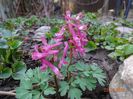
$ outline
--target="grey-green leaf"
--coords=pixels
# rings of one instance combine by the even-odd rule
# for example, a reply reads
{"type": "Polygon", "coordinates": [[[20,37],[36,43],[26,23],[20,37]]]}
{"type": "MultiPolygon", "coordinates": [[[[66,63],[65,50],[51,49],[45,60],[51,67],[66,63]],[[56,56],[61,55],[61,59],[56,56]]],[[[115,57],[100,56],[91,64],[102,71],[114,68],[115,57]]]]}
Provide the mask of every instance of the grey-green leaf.
{"type": "Polygon", "coordinates": [[[12,77],[17,80],[18,79],[19,79],[25,74],[26,68],[26,64],[24,62],[20,61],[17,61],[12,65],[13,71],[12,77]]]}
{"type": "Polygon", "coordinates": [[[67,82],[63,81],[60,83],[60,89],[59,89],[61,96],[65,96],[69,89],[69,84],[67,82]]]}
{"type": "Polygon", "coordinates": [[[0,78],[3,79],[10,77],[12,73],[12,70],[10,68],[4,67],[0,72],[0,78]]]}
{"type": "Polygon", "coordinates": [[[68,93],[68,98],[73,99],[81,99],[82,93],[80,89],[76,88],[71,88],[68,93]]]}
{"type": "Polygon", "coordinates": [[[47,95],[52,95],[56,93],[54,89],[55,88],[50,87],[48,88],[45,90],[44,89],[44,94],[47,95]]]}

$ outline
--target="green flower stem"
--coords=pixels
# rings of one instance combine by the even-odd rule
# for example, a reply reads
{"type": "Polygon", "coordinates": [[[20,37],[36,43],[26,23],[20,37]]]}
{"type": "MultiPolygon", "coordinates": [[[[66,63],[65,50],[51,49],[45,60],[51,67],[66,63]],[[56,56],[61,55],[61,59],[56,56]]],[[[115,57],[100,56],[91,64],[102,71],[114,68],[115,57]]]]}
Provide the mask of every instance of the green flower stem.
{"type": "Polygon", "coordinates": [[[55,84],[56,88],[56,94],[58,99],[60,99],[59,90],[58,81],[56,75],[54,75],[55,84]]]}
{"type": "Polygon", "coordinates": [[[69,56],[70,58],[70,62],[67,68],[67,78],[68,82],[71,77],[71,74],[68,69],[69,69],[70,66],[72,62],[72,55],[73,57],[72,51],[72,47],[70,50],[70,56],[69,56]]]}

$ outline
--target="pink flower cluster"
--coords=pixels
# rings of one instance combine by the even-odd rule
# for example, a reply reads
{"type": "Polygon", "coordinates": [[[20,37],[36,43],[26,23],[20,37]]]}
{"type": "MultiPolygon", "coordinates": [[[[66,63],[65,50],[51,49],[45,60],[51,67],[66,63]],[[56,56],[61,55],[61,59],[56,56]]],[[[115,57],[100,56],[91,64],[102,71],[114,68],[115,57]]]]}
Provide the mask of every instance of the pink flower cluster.
{"type": "Polygon", "coordinates": [[[76,17],[72,17],[70,11],[67,11],[66,14],[65,18],[66,24],[63,26],[62,27],[59,32],[55,34],[55,38],[54,39],[56,43],[54,44],[48,44],[46,39],[43,37],[41,38],[43,45],[41,46],[36,45],[34,48],[35,51],[32,54],[32,59],[35,60],[40,60],[42,64],[41,69],[41,70],[45,70],[49,67],[55,74],[58,78],[63,78],[63,77],[59,70],[62,66],[64,64],[68,64],[68,62],[64,59],[67,57],[67,53],[70,48],[73,52],[73,55],[77,56],[78,54],[83,55],[85,54],[85,50],[84,46],[86,45],[88,41],[87,39],[85,30],[87,29],[87,26],[81,23],[80,20],[83,16],[82,12],[81,14],[80,12],[76,17]],[[64,46],[64,49],[63,54],[59,62],[58,61],[58,56],[61,51],[59,49],[60,46],[64,46]],[[52,64],[55,62],[58,62],[58,67],[52,64]],[[68,40],[65,39],[68,38],[68,40]]]}
{"type": "Polygon", "coordinates": [[[58,41],[62,41],[65,40],[66,36],[66,35],[70,35],[66,38],[69,38],[68,42],[70,46],[71,44],[72,48],[72,49],[75,56],[77,56],[79,53],[81,56],[85,54],[85,50],[84,46],[86,45],[88,41],[86,32],[84,31],[87,30],[87,25],[83,24],[82,24],[80,20],[83,18],[83,14],[81,13],[79,13],[76,17],[72,17],[70,11],[67,11],[66,13],[65,20],[66,24],[63,26],[62,26],[61,30],[57,33],[55,34],[56,38],[55,39],[58,43],[58,41]]]}
{"type": "MultiPolygon", "coordinates": [[[[60,72],[58,68],[51,63],[54,62],[58,61],[57,60],[57,55],[59,54],[59,50],[56,49],[57,47],[63,44],[63,42],[59,42],[55,44],[51,44],[51,45],[47,43],[46,39],[43,37],[41,38],[43,45],[41,46],[36,45],[34,48],[35,50],[32,54],[32,59],[35,60],[40,60],[42,64],[41,69],[43,71],[47,69],[48,67],[52,69],[51,70],[59,77],[57,78],[61,78],[63,77],[60,72]],[[52,59],[49,61],[48,62],[48,57],[49,59],[52,55],[52,59]],[[50,62],[51,60],[52,62],[50,62]]],[[[64,52],[62,58],[59,63],[58,67],[61,68],[62,65],[65,64],[66,64],[65,58],[67,54],[68,47],[68,43],[66,42],[64,42],[65,48],[64,47],[64,52]]]]}

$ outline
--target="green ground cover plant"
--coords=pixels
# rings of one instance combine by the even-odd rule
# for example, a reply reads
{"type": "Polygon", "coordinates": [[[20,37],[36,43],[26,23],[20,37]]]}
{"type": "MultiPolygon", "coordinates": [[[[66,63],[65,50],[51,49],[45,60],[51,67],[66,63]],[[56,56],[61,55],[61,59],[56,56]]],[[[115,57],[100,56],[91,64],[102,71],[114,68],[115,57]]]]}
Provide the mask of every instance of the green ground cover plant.
{"type": "Polygon", "coordinates": [[[18,78],[24,74],[26,70],[26,66],[24,62],[22,61],[21,56],[22,56],[21,53],[23,52],[19,51],[19,49],[22,43],[22,41],[18,39],[16,39],[17,36],[16,35],[11,33],[10,31],[1,29],[0,34],[1,32],[0,43],[0,78],[3,79],[9,78],[11,76],[15,79],[20,79],[18,78]]]}
{"type": "Polygon", "coordinates": [[[113,59],[115,60],[118,59],[121,61],[122,61],[130,55],[133,54],[133,43],[132,38],[133,38],[132,34],[128,34],[126,33],[123,35],[118,31],[116,29],[118,26],[117,27],[116,22],[118,25],[118,23],[125,26],[132,27],[132,22],[130,22],[126,20],[123,20],[119,19],[121,20],[112,21],[111,23],[107,24],[100,23],[97,18],[93,14],[89,13],[86,14],[85,22],[89,22],[90,24],[90,28],[88,30],[88,35],[90,36],[90,40],[87,45],[86,48],[88,48],[88,51],[93,51],[100,48],[103,49],[105,49],[109,51],[111,53],[108,56],[113,59]]]}

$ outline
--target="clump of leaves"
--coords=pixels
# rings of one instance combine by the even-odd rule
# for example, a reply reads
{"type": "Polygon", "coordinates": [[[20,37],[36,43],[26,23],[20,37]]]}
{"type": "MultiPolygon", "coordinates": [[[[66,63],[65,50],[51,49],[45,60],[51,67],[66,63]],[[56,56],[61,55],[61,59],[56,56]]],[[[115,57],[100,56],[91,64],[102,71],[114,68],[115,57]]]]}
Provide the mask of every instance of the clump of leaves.
{"type": "Polygon", "coordinates": [[[51,32],[46,34],[47,38],[52,38],[55,33],[55,30],[57,33],[57,29],[60,30],[56,27],[60,27],[64,22],[64,20],[62,19],[53,18],[49,18],[45,17],[46,18],[40,18],[36,16],[32,16],[28,18],[26,17],[20,17],[9,19],[8,19],[5,21],[1,23],[0,24],[0,31],[3,30],[1,31],[5,30],[17,33],[18,35],[27,36],[27,35],[29,32],[30,31],[26,29],[28,29],[32,28],[32,29],[39,26],[45,26],[43,25],[47,26],[45,25],[51,26],[53,27],[51,31],[49,31],[51,32]]]}
{"type": "Polygon", "coordinates": [[[3,23],[3,28],[8,29],[6,30],[14,31],[16,29],[21,28],[24,23],[26,19],[27,18],[19,17],[17,18],[8,19],[4,22],[3,23]]]}
{"type": "MultiPolygon", "coordinates": [[[[91,36],[89,41],[86,47],[89,50],[87,51],[92,51],[99,48],[105,49],[111,52],[108,56],[112,58],[113,59],[120,59],[121,61],[127,57],[132,54],[132,49],[133,51],[132,47],[129,47],[130,51],[130,53],[131,54],[126,54],[127,52],[128,51],[123,49],[123,48],[126,44],[126,46],[130,46],[132,43],[130,39],[129,41],[129,36],[131,39],[132,35],[128,35],[120,36],[120,32],[116,30],[117,25],[115,25],[115,22],[113,22],[109,24],[102,24],[95,19],[95,22],[90,21],[90,28],[88,30],[88,35],[91,36]],[[120,48],[122,49],[119,49],[120,48]],[[120,51],[121,50],[123,51],[120,51]]],[[[129,49],[128,52],[129,53],[129,49]]]]}
{"type": "Polygon", "coordinates": [[[31,28],[33,26],[40,25],[41,23],[40,19],[36,16],[31,16],[31,17],[25,20],[24,25],[29,28],[31,28]]]}
{"type": "Polygon", "coordinates": [[[132,28],[133,26],[133,21],[126,20],[120,19],[115,21],[123,25],[124,26],[132,28]]]}
{"type": "Polygon", "coordinates": [[[133,54],[133,44],[127,43],[129,44],[120,45],[116,47],[115,51],[109,54],[108,56],[112,58],[113,59],[117,59],[118,56],[120,60],[124,60],[126,58],[130,55],[133,54]]]}
{"type": "Polygon", "coordinates": [[[16,94],[17,94],[16,98],[21,99],[44,99],[46,96],[55,94],[55,88],[54,88],[49,85],[50,77],[51,79],[49,71],[42,72],[41,73],[39,68],[35,68],[35,69],[32,70],[32,69],[27,70],[27,71],[23,77],[21,78],[20,87],[16,88],[16,94]]]}
{"type": "Polygon", "coordinates": [[[42,18],[40,19],[42,23],[46,24],[47,25],[54,26],[55,27],[56,26],[60,26],[64,24],[64,20],[60,18],[50,18],[44,17],[46,18],[42,18]]]}
{"type": "Polygon", "coordinates": [[[26,71],[26,67],[25,63],[21,60],[21,51],[20,53],[19,49],[22,43],[22,41],[15,39],[13,35],[8,32],[6,34],[2,34],[2,37],[0,39],[0,78],[4,79],[9,77],[11,76],[15,79],[19,79],[19,78],[21,75],[22,74],[26,71]]]}
{"type": "MultiPolygon", "coordinates": [[[[91,91],[95,89],[98,82],[100,85],[104,86],[105,80],[104,80],[106,77],[104,72],[103,74],[103,70],[99,68],[99,66],[95,64],[86,64],[80,61],[77,63],[69,66],[68,71],[67,70],[67,65],[65,65],[61,68],[61,72],[66,78],[62,80],[57,79],[59,80],[56,83],[52,77],[54,76],[55,77],[53,73],[49,69],[44,72],[41,72],[39,68],[31,69],[28,70],[22,78],[21,76],[20,87],[16,88],[16,94],[17,94],[16,98],[21,99],[25,98],[26,99],[43,99],[52,95],[57,95],[56,93],[60,94],[61,98],[63,96],[67,97],[71,99],[81,99],[81,97],[83,94],[82,92],[86,90],[90,90],[91,91]],[[67,76],[67,74],[69,71],[71,75],[67,76]]],[[[68,57],[67,60],[69,61],[68,57]]]]}
{"type": "Polygon", "coordinates": [[[50,40],[51,39],[54,37],[55,33],[57,33],[58,32],[60,28],[56,26],[51,29],[50,30],[50,31],[45,34],[45,37],[50,40]]]}
{"type": "Polygon", "coordinates": [[[61,96],[65,96],[68,95],[67,97],[71,99],[80,99],[82,95],[82,92],[86,90],[90,90],[91,91],[95,89],[97,84],[98,83],[103,86],[104,86],[105,80],[104,80],[106,77],[102,70],[97,66],[99,65],[93,64],[86,64],[81,61],[79,61],[79,62],[70,66],[67,72],[66,66],[64,66],[61,70],[65,77],[66,75],[68,71],[69,71],[71,74],[68,79],[70,80],[66,81],[60,81],[60,90],[59,88],[60,94],[61,96]]]}

